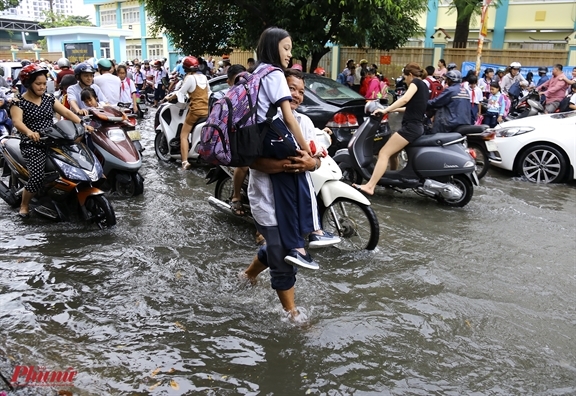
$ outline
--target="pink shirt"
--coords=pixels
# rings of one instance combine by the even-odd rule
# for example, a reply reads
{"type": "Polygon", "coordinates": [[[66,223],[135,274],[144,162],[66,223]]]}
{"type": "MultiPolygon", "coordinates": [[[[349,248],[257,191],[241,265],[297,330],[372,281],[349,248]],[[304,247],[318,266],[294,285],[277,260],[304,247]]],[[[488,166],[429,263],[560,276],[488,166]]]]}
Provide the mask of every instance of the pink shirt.
{"type": "Polygon", "coordinates": [[[547,103],[560,102],[565,96],[568,85],[565,81],[559,79],[560,76],[553,76],[547,81],[539,87],[539,91],[546,87],[546,90],[542,92],[545,95],[547,103]]]}

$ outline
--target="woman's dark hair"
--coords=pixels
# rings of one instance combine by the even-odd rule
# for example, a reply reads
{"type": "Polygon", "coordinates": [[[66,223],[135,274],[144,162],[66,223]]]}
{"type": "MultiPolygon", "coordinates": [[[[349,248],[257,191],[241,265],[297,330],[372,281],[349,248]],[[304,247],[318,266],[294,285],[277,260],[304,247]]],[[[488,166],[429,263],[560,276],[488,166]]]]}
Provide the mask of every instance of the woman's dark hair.
{"type": "Polygon", "coordinates": [[[413,62],[407,64],[406,65],[403,70],[403,75],[407,76],[411,74],[415,77],[422,78],[424,74],[424,72],[417,63],[413,62]]]}
{"type": "Polygon", "coordinates": [[[490,68],[486,68],[484,72],[482,77],[485,78],[486,78],[488,73],[492,72],[493,74],[494,70],[495,69],[490,68]]]}
{"type": "Polygon", "coordinates": [[[236,77],[239,73],[246,71],[246,69],[243,65],[239,64],[234,64],[229,67],[227,73],[227,77],[230,81],[231,80],[236,77]]]}
{"type": "Polygon", "coordinates": [[[444,59],[439,59],[439,63],[440,63],[445,67],[446,67],[446,63],[444,59]]]}
{"type": "Polygon", "coordinates": [[[574,90],[576,89],[576,83],[574,83],[571,85],[571,89],[574,90]]]}
{"type": "Polygon", "coordinates": [[[468,83],[471,76],[476,76],[476,71],[474,70],[469,70],[463,79],[463,81],[468,81],[468,83]]]}
{"type": "Polygon", "coordinates": [[[120,64],[116,66],[116,71],[117,71],[121,69],[123,69],[127,74],[127,69],[126,65],[122,64],[120,64]]]}
{"type": "Polygon", "coordinates": [[[529,82],[532,82],[533,80],[533,74],[532,72],[528,72],[526,76],[526,80],[529,82]]]}
{"type": "Polygon", "coordinates": [[[290,68],[289,68],[284,71],[284,73],[286,78],[290,77],[294,77],[303,81],[304,81],[304,74],[300,71],[296,69],[290,68]]]}
{"type": "Polygon", "coordinates": [[[81,100],[84,101],[93,98],[97,100],[98,100],[98,98],[96,92],[95,93],[94,89],[87,87],[89,88],[84,88],[81,92],[81,100]]]}
{"type": "Polygon", "coordinates": [[[434,67],[430,65],[425,68],[425,70],[428,76],[432,76],[434,74],[435,70],[435,68],[434,67]]]}
{"type": "Polygon", "coordinates": [[[478,80],[477,76],[475,75],[470,75],[467,80],[469,84],[477,84],[478,80]]]}
{"type": "Polygon", "coordinates": [[[490,85],[491,88],[497,88],[500,92],[501,88],[498,82],[492,82],[490,85]]]}
{"type": "Polygon", "coordinates": [[[72,74],[66,74],[62,79],[59,85],[60,88],[66,88],[77,83],[75,76],[72,74]]]}
{"type": "Polygon", "coordinates": [[[279,52],[279,42],[284,39],[291,36],[286,30],[276,27],[270,27],[263,31],[259,39],[256,52],[257,52],[258,64],[266,63],[283,68],[279,52]]]}

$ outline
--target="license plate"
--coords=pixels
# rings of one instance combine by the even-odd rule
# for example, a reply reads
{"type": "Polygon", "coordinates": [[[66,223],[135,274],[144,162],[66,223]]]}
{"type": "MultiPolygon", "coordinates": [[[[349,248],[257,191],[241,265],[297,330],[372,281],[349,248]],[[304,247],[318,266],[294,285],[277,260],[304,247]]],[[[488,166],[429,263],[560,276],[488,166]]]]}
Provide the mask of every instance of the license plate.
{"type": "Polygon", "coordinates": [[[486,143],[487,150],[491,152],[496,151],[497,151],[497,144],[494,142],[489,140],[489,141],[484,142],[486,143]]]}
{"type": "Polygon", "coordinates": [[[137,141],[141,140],[141,138],[140,131],[138,130],[130,130],[132,131],[128,131],[127,133],[129,137],[132,141],[137,141]]]}

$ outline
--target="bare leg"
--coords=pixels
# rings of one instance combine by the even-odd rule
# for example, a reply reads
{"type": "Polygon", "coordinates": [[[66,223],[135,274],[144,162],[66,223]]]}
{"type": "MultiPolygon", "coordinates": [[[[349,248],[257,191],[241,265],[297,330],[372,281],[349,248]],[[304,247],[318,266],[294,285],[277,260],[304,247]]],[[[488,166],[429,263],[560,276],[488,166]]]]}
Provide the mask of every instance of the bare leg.
{"type": "Polygon", "coordinates": [[[290,314],[292,318],[296,317],[298,314],[295,303],[294,297],[295,291],[294,287],[287,290],[278,290],[276,291],[284,310],[290,314]]]}
{"type": "Polygon", "coordinates": [[[184,121],[180,136],[181,154],[182,167],[185,169],[188,169],[187,165],[188,161],[187,162],[189,149],[188,137],[191,131],[192,126],[185,122],[184,121]]]}
{"type": "Polygon", "coordinates": [[[36,193],[29,192],[25,187],[22,194],[22,197],[21,204],[19,212],[21,215],[25,215],[29,214],[29,203],[36,193]]]}
{"type": "Polygon", "coordinates": [[[390,157],[404,148],[409,142],[397,133],[394,133],[386,144],[380,149],[375,167],[370,179],[365,185],[360,186],[362,190],[369,195],[373,195],[376,186],[378,182],[384,174],[387,168],[390,157]]]}
{"type": "Polygon", "coordinates": [[[397,170],[399,166],[399,161],[398,157],[399,153],[395,153],[397,154],[392,155],[389,160],[389,170],[397,170]]]}
{"type": "Polygon", "coordinates": [[[251,263],[248,268],[244,271],[243,275],[254,284],[256,281],[257,276],[267,268],[258,258],[257,254],[253,259],[251,263]]]}
{"type": "Polygon", "coordinates": [[[234,169],[233,182],[233,190],[232,201],[236,201],[241,199],[241,188],[244,181],[248,172],[249,167],[238,167],[234,169]]]}

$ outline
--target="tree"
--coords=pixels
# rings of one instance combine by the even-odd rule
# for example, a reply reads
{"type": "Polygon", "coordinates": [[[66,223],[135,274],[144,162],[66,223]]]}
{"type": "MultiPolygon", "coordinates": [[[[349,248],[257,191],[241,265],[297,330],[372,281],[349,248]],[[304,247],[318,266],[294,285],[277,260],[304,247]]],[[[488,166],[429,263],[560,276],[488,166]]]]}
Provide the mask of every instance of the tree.
{"type": "MultiPolygon", "coordinates": [[[[482,0],[454,0],[449,9],[453,12],[456,11],[457,17],[453,43],[453,48],[466,48],[468,41],[471,20],[473,15],[480,15],[482,10],[483,2],[482,0]]],[[[500,5],[499,0],[494,0],[490,4],[500,5]]]]}
{"type": "Polygon", "coordinates": [[[230,52],[232,48],[255,49],[259,36],[264,29],[271,26],[281,27],[289,31],[293,39],[293,56],[302,61],[305,67],[307,58],[311,56],[311,64],[309,70],[313,70],[324,55],[330,51],[329,43],[389,50],[399,47],[411,37],[421,32],[417,20],[418,14],[426,9],[427,0],[218,0],[196,0],[192,2],[188,0],[144,0],[147,12],[154,17],[154,32],[164,31],[170,36],[174,45],[185,53],[222,55],[230,52]]]}
{"type": "MultiPolygon", "coordinates": [[[[58,14],[51,11],[43,11],[44,21],[39,24],[44,28],[68,27],[69,26],[94,26],[90,20],[88,16],[79,16],[58,14]]],[[[38,42],[38,45],[42,48],[46,48],[46,37],[38,42]]]]}
{"type": "Polygon", "coordinates": [[[6,10],[10,8],[14,8],[18,6],[20,2],[20,0],[0,0],[0,11],[2,11],[6,10]]]}

